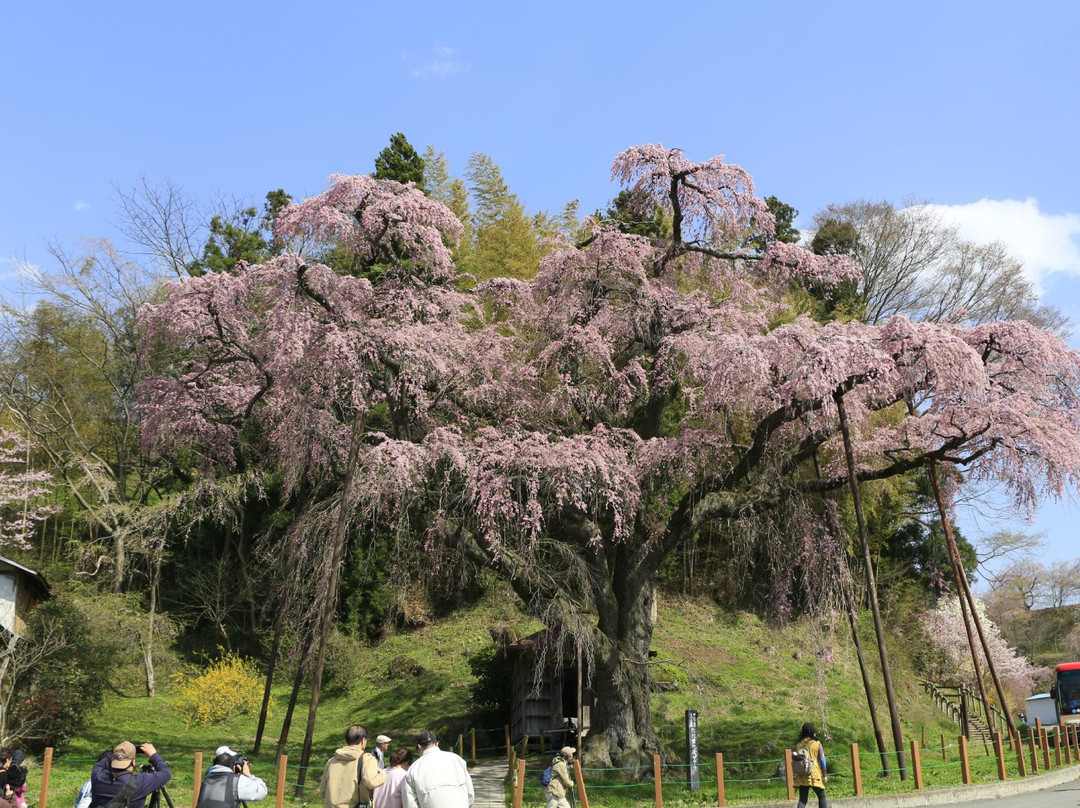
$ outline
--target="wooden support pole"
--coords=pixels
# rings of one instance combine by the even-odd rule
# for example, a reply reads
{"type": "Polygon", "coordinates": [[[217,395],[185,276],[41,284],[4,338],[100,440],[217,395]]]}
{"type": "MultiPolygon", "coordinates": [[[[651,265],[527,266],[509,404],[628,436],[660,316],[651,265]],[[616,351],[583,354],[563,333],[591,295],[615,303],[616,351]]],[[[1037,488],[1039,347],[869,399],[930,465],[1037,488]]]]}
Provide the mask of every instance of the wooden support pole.
{"type": "Polygon", "coordinates": [[[1050,755],[1048,734],[1045,728],[1043,728],[1040,740],[1045,770],[1049,772],[1052,768],[1050,755]]]}
{"type": "Polygon", "coordinates": [[[1016,753],[1019,776],[1022,777],[1027,777],[1027,770],[1025,757],[1025,753],[1018,739],[1019,738],[1018,733],[1014,736],[1015,738],[1014,747],[1016,747],[1016,753]]]}
{"type": "Polygon", "coordinates": [[[41,784],[39,792],[38,808],[47,808],[53,753],[53,747],[46,747],[44,755],[41,784]]]}
{"type": "Polygon", "coordinates": [[[522,745],[521,758],[527,758],[527,753],[529,740],[529,736],[526,734],[523,738],[522,745]]]}
{"type": "Polygon", "coordinates": [[[916,790],[921,790],[924,784],[921,766],[920,747],[918,740],[912,739],[910,745],[914,778],[914,786],[916,790]]]}
{"type": "Polygon", "coordinates": [[[200,794],[202,781],[203,754],[200,750],[195,753],[194,764],[193,791],[193,797],[192,808],[196,808],[200,794]]]}
{"type": "Polygon", "coordinates": [[[275,808],[283,808],[284,802],[285,790],[287,782],[287,776],[288,756],[283,754],[279,757],[276,788],[275,795],[275,808]]]}
{"type": "Polygon", "coordinates": [[[513,788],[512,804],[513,808],[522,808],[523,802],[523,794],[525,775],[525,759],[519,759],[517,765],[516,776],[513,788]]]}
{"type": "Polygon", "coordinates": [[[941,748],[942,760],[945,761],[947,760],[947,755],[945,739],[944,733],[940,735],[941,743],[941,748]]]}
{"type": "Polygon", "coordinates": [[[970,763],[968,751],[968,742],[966,736],[960,735],[959,740],[960,757],[962,781],[965,785],[970,785],[972,781],[971,776],[970,763]]]}
{"type": "Polygon", "coordinates": [[[662,782],[661,777],[661,760],[659,755],[653,755],[653,762],[654,785],[655,797],[655,804],[656,808],[663,808],[662,782]]]}
{"type": "Polygon", "coordinates": [[[1059,768],[1062,764],[1062,735],[1059,727],[1055,727],[1053,735],[1054,745],[1054,765],[1059,768]]]}
{"type": "Polygon", "coordinates": [[[859,751],[859,747],[857,743],[851,743],[851,754],[853,785],[853,795],[857,797],[862,796],[863,792],[859,751]]]}
{"type": "Polygon", "coordinates": [[[789,801],[794,800],[795,796],[792,766],[792,749],[785,749],[785,775],[787,790],[787,797],[789,801]]]}
{"type": "Polygon", "coordinates": [[[506,753],[508,760],[511,758],[511,751],[512,749],[510,735],[510,729],[509,725],[505,725],[505,737],[506,753]]]}
{"type": "Polygon", "coordinates": [[[476,731],[474,727],[470,731],[470,747],[471,751],[470,760],[477,760],[476,753],[476,731]]]}
{"type": "Polygon", "coordinates": [[[460,757],[464,758],[464,738],[462,734],[459,734],[456,744],[457,752],[460,757]]]}
{"type": "Polygon", "coordinates": [[[576,757],[573,762],[575,781],[577,785],[578,795],[578,799],[582,808],[589,808],[589,805],[586,788],[579,760],[576,757]]]}
{"type": "Polygon", "coordinates": [[[1000,781],[1006,781],[1007,775],[1004,751],[1004,747],[1001,735],[998,733],[994,733],[994,747],[997,765],[998,776],[1000,781]]]}
{"type": "Polygon", "coordinates": [[[716,769],[717,791],[717,804],[719,808],[723,808],[726,804],[725,786],[724,782],[723,765],[723,757],[722,753],[716,753],[716,769]]]}
{"type": "Polygon", "coordinates": [[[1043,727],[1042,722],[1040,718],[1036,718],[1035,727],[1036,736],[1041,750],[1044,736],[1043,733],[1043,727]]]}
{"type": "Polygon", "coordinates": [[[1064,756],[1065,764],[1067,765],[1071,764],[1071,746],[1066,725],[1062,724],[1060,727],[1058,738],[1059,738],[1059,745],[1063,743],[1064,749],[1064,756]]]}
{"type": "Polygon", "coordinates": [[[1039,770],[1038,751],[1037,743],[1033,730],[1029,730],[1028,739],[1032,773],[1037,774],[1039,770]]]}

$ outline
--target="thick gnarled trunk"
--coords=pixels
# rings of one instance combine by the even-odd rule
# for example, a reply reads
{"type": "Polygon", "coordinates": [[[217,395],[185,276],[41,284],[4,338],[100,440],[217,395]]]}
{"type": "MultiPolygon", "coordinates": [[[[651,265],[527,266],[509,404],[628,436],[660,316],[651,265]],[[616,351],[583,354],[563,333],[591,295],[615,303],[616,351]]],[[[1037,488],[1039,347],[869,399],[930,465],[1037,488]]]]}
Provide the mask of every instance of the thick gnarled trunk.
{"type": "Polygon", "coordinates": [[[593,674],[593,689],[597,697],[584,755],[589,760],[620,767],[651,766],[653,755],[659,753],[659,743],[653,727],[651,712],[648,653],[652,638],[655,592],[651,584],[630,582],[619,588],[619,595],[631,599],[620,604],[618,615],[600,614],[593,674]]]}

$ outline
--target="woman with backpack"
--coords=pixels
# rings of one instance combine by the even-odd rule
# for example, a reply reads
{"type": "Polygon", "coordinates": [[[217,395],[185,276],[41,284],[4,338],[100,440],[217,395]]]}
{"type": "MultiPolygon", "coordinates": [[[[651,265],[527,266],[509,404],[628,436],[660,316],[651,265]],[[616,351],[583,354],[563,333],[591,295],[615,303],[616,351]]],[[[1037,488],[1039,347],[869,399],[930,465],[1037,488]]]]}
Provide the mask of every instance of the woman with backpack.
{"type": "Polygon", "coordinates": [[[795,786],[799,788],[798,808],[806,808],[810,788],[816,793],[819,808],[827,808],[825,789],[827,778],[826,760],[822,744],[818,738],[817,728],[811,723],[807,722],[802,725],[801,731],[792,755],[792,766],[795,786]]]}
{"type": "Polygon", "coordinates": [[[11,788],[13,800],[18,808],[26,808],[25,796],[27,768],[25,764],[25,753],[20,749],[15,749],[11,754],[7,769],[7,785],[11,788]]]}

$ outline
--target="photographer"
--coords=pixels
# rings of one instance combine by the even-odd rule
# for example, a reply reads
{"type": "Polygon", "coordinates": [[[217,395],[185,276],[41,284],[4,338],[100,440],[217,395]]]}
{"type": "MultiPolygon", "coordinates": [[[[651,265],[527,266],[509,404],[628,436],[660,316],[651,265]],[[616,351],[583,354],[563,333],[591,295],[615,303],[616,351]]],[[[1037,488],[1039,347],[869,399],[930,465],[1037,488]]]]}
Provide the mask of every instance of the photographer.
{"type": "Polygon", "coordinates": [[[124,741],[95,764],[91,773],[91,799],[90,808],[102,808],[127,787],[132,795],[128,799],[128,808],[144,808],[146,796],[163,787],[171,778],[171,772],[167,763],[151,743],[140,744],[138,751],[133,743],[124,741]],[[136,773],[136,751],[148,757],[149,763],[145,766],[151,770],[136,773]],[[133,787],[127,786],[133,777],[135,782],[133,787]]]}
{"type": "Polygon", "coordinates": [[[239,803],[262,800],[267,794],[267,787],[263,779],[251,775],[249,763],[245,755],[236,752],[227,746],[222,746],[217,749],[212,765],[202,783],[197,808],[236,808],[239,803]]]}

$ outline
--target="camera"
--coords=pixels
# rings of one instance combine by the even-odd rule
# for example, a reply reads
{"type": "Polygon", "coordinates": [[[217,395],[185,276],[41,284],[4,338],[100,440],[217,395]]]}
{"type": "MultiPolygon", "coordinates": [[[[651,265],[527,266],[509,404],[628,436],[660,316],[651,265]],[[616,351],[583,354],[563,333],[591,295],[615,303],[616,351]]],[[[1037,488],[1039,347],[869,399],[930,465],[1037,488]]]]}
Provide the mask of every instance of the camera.
{"type": "Polygon", "coordinates": [[[234,757],[231,762],[231,767],[234,773],[242,773],[244,766],[248,761],[246,755],[241,754],[234,757]]]}

